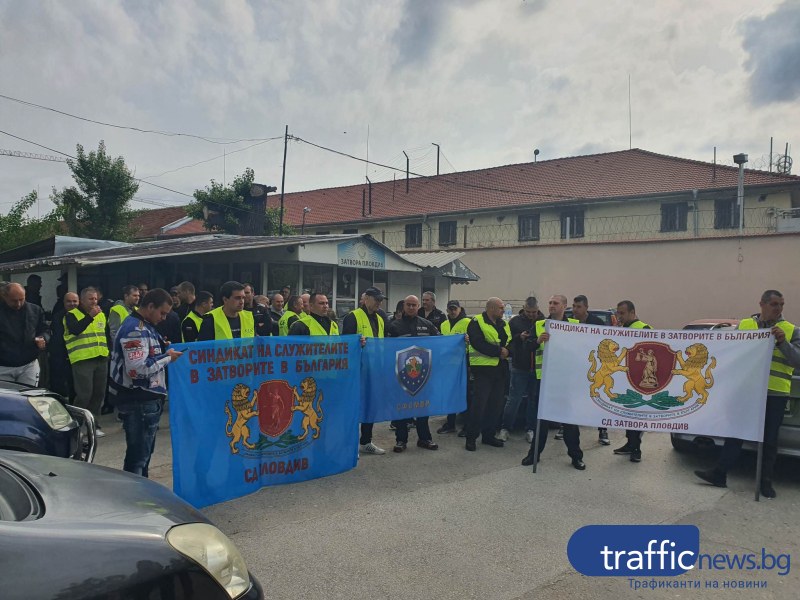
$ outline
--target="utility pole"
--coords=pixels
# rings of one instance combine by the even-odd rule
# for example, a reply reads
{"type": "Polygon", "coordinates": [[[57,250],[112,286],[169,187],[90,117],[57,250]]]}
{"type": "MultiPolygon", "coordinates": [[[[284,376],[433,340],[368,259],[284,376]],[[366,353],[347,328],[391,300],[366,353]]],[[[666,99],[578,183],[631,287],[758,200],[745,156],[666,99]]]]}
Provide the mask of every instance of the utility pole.
{"type": "Polygon", "coordinates": [[[739,212],[739,235],[743,235],[744,205],[744,166],[748,161],[748,155],[742,153],[733,156],[733,160],[737,164],[739,169],[738,174],[738,190],[737,197],[739,212]]]}
{"type": "Polygon", "coordinates": [[[409,192],[409,181],[410,163],[409,158],[406,152],[404,150],[403,153],[405,155],[406,159],[406,194],[410,193],[409,192]]]}
{"type": "Polygon", "coordinates": [[[279,224],[279,236],[283,236],[284,198],[285,179],[286,171],[286,166],[288,142],[288,123],[285,129],[284,148],[284,152],[282,170],[281,190],[279,224]]]}
{"type": "Polygon", "coordinates": [[[432,143],[437,149],[436,170],[437,177],[440,173],[440,145],[436,143],[432,143]]]}

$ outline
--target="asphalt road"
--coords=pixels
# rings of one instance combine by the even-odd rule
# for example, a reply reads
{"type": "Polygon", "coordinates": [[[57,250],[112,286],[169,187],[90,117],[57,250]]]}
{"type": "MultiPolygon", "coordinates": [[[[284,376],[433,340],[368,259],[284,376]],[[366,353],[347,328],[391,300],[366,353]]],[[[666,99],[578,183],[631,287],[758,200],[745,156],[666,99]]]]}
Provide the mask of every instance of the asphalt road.
{"type": "MultiPolygon", "coordinates": [[[[780,459],[775,485],[779,497],[756,503],[753,498],[754,457],[745,454],[738,468],[729,475],[728,489],[713,488],[697,480],[691,471],[711,465],[712,457],[674,452],[667,434],[646,434],[643,443],[643,462],[634,464],[610,451],[625,442],[622,431],[610,431],[612,447],[598,446],[595,429],[581,429],[587,471],[572,469],[563,443],[549,440],[536,475],[518,464],[528,448],[520,434],[514,434],[502,450],[479,444],[477,453],[465,453],[462,440],[453,434],[434,436],[441,448],[434,452],[416,448],[413,430],[407,453],[362,457],[357,468],[344,474],[303,483],[263,489],[251,495],[207,508],[203,511],[234,540],[270,598],[337,599],[533,599],[566,600],[604,598],[800,598],[800,564],[783,577],[772,571],[692,571],[674,580],[700,583],[700,589],[634,589],[625,577],[590,578],[579,574],[569,565],[565,546],[574,531],[587,524],[696,524],[701,530],[701,552],[711,554],[767,551],[800,560],[800,459],[780,459]],[[724,587],[729,582],[766,582],[766,588],[742,589],[724,587]]],[[[95,463],[121,468],[125,436],[112,416],[101,420],[108,435],[101,440],[95,463]]],[[[168,418],[164,415],[150,477],[171,488],[171,455],[168,418]]],[[[375,442],[390,450],[394,436],[386,424],[375,425],[375,442]]]]}

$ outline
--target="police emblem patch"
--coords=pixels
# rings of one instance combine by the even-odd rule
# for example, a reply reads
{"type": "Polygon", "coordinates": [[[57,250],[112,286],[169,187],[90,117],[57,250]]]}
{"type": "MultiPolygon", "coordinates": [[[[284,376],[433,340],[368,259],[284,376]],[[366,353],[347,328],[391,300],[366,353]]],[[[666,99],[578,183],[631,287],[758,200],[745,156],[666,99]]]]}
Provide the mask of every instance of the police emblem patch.
{"type": "Polygon", "coordinates": [[[413,346],[396,352],[396,365],[395,363],[397,377],[400,384],[406,392],[413,396],[423,389],[429,378],[432,366],[432,355],[431,350],[417,346],[413,346]]]}

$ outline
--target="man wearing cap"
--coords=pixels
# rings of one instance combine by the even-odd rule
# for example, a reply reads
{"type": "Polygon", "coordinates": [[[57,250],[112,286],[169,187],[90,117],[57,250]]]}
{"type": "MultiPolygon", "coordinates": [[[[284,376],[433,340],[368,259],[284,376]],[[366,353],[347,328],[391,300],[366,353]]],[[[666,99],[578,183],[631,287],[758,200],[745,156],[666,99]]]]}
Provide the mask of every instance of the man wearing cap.
{"type": "Polygon", "coordinates": [[[37,274],[30,274],[27,279],[25,288],[26,298],[26,303],[33,304],[42,307],[42,298],[40,293],[42,285],[42,278],[37,274]]]}
{"type": "MultiPolygon", "coordinates": [[[[363,294],[363,304],[345,316],[342,323],[342,335],[359,334],[364,338],[383,338],[385,333],[385,320],[378,312],[384,296],[380,289],[373,287],[368,287],[363,294]]],[[[385,450],[372,443],[373,423],[362,423],[360,427],[360,452],[379,455],[385,454],[385,450]]]]}
{"type": "Polygon", "coordinates": [[[0,305],[0,378],[37,387],[40,373],[39,354],[45,347],[48,336],[43,309],[39,306],[26,301],[26,289],[18,283],[9,283],[3,287],[0,305]]]}
{"type": "MultiPolygon", "coordinates": [[[[440,330],[443,335],[463,335],[468,342],[467,330],[470,320],[461,306],[458,300],[450,300],[446,306],[447,320],[442,323],[440,330]]],[[[456,413],[447,414],[446,422],[437,430],[437,434],[453,433],[456,429],[456,413]]],[[[471,392],[471,386],[469,380],[469,373],[467,369],[467,413],[469,408],[471,392]]]]}

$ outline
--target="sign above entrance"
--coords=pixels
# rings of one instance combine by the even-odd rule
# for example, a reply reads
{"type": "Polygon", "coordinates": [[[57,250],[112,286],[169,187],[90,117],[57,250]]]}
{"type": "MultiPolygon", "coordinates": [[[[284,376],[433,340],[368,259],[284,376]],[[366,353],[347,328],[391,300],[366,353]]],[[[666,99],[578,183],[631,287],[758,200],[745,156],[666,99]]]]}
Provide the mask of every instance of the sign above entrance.
{"type": "Polygon", "coordinates": [[[341,243],[337,245],[337,264],[341,266],[374,269],[386,269],[385,253],[383,249],[374,245],[370,244],[362,239],[355,239],[341,243]]]}

